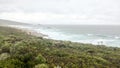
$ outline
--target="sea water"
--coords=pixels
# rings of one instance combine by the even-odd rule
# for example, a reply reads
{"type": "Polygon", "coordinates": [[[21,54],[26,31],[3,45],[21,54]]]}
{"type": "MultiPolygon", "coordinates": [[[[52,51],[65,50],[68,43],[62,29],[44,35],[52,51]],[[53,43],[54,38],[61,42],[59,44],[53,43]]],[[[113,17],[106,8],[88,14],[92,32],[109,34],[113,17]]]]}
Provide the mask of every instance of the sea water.
{"type": "MultiPolygon", "coordinates": [[[[31,29],[39,33],[44,33],[42,34],[48,35],[48,38],[59,40],[70,41],[74,42],[87,43],[98,45],[103,45],[115,47],[120,47],[120,26],[118,25],[36,25],[27,27],[26,28],[31,29]]],[[[23,28],[25,28],[25,27],[26,26],[22,27],[23,28]]]]}
{"type": "Polygon", "coordinates": [[[43,28],[37,31],[43,32],[41,33],[46,34],[50,37],[49,38],[60,40],[71,41],[75,42],[88,43],[98,45],[103,45],[116,47],[120,47],[120,26],[116,25],[44,25],[44,28],[43,28]]]}

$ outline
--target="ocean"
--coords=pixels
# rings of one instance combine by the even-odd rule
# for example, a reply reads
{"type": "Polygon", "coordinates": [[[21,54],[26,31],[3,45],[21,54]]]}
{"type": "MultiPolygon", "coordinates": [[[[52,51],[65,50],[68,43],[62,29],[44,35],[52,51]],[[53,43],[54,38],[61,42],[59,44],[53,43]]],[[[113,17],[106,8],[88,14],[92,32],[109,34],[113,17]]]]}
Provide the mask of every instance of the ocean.
{"type": "Polygon", "coordinates": [[[57,40],[61,40],[68,41],[77,42],[91,44],[99,45],[103,45],[115,47],[120,47],[120,26],[118,25],[35,25],[31,26],[27,26],[27,27],[25,26],[21,28],[25,28],[33,30],[39,33],[42,33],[49,36],[47,37],[53,39],[57,40]]]}

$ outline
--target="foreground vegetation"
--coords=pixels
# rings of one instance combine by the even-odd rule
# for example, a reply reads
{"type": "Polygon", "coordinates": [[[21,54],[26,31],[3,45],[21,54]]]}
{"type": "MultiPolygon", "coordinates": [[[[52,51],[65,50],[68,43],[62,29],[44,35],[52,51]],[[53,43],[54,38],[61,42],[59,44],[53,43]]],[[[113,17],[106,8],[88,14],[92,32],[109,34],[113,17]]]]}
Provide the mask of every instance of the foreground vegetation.
{"type": "Polygon", "coordinates": [[[47,39],[43,39],[42,37],[37,37],[29,35],[25,34],[27,33],[22,32],[19,30],[7,27],[0,27],[0,68],[61,68],[59,67],[64,68],[120,68],[120,48],[102,46],[97,45],[97,46],[89,44],[71,43],[73,42],[67,41],[59,41],[47,39]]]}

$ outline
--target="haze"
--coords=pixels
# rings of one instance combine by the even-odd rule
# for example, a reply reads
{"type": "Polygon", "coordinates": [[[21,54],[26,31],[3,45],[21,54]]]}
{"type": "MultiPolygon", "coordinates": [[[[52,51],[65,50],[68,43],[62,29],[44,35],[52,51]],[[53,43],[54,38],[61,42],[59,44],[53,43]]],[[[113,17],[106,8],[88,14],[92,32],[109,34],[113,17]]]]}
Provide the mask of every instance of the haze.
{"type": "Polygon", "coordinates": [[[120,25],[120,0],[0,0],[0,19],[4,19],[16,21],[28,23],[37,24],[87,24],[94,25],[92,24],[103,25],[120,25]]]}

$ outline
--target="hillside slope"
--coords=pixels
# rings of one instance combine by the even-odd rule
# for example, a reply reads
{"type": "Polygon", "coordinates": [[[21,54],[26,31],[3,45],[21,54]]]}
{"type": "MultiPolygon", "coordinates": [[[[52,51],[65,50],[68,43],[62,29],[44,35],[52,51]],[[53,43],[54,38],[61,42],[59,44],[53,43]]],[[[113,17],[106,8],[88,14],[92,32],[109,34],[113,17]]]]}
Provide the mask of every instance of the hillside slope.
{"type": "Polygon", "coordinates": [[[120,68],[120,48],[107,47],[103,46],[97,46],[89,44],[71,43],[73,42],[67,41],[59,41],[48,39],[44,39],[41,37],[37,37],[29,35],[28,35],[20,30],[14,29],[15,28],[4,27],[0,27],[0,68],[54,68],[58,67],[65,68],[120,68]]]}
{"type": "Polygon", "coordinates": [[[29,24],[17,22],[13,21],[0,19],[0,25],[27,25],[29,24]]]}

